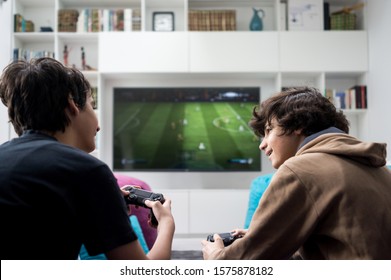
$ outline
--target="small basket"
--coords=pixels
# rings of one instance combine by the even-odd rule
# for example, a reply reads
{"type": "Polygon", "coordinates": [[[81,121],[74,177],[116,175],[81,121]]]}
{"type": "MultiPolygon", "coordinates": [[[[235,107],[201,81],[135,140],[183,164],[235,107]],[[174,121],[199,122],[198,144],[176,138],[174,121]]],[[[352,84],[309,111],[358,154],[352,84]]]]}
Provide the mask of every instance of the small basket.
{"type": "Polygon", "coordinates": [[[79,14],[78,10],[64,9],[58,11],[58,31],[61,32],[76,32],[77,27],[77,23],[79,14]]]}
{"type": "Polygon", "coordinates": [[[330,18],[330,29],[333,30],[355,30],[356,28],[356,14],[352,13],[347,13],[343,12],[345,13],[332,14],[330,18]]]}

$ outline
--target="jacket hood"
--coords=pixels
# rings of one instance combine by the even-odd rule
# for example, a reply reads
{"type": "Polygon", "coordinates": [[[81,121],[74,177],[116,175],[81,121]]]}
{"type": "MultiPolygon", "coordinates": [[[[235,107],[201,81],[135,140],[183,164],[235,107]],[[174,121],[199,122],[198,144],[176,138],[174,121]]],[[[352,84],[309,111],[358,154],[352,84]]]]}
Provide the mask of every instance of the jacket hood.
{"type": "Polygon", "coordinates": [[[380,167],[386,165],[386,156],[387,152],[385,143],[381,143],[363,142],[347,134],[341,133],[327,133],[317,137],[306,144],[299,149],[296,155],[311,153],[326,153],[349,158],[360,163],[375,167],[380,167]]]}

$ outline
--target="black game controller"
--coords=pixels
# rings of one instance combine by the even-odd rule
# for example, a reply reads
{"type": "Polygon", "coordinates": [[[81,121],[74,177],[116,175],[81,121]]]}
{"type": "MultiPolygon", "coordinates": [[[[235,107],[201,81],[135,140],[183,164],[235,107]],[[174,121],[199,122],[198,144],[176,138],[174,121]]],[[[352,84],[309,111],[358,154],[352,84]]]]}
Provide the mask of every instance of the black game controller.
{"type": "MultiPolygon", "coordinates": [[[[136,187],[132,185],[129,185],[121,189],[128,191],[129,191],[129,195],[125,197],[125,201],[127,205],[128,204],[139,206],[150,209],[149,207],[145,205],[145,201],[148,200],[155,201],[159,201],[163,204],[165,201],[164,196],[160,193],[156,193],[144,190],[136,187]]],[[[151,222],[153,226],[157,227],[158,223],[158,222],[152,210],[151,208],[151,210],[150,216],[151,218],[151,222]]]]}
{"type": "MultiPolygon", "coordinates": [[[[222,239],[225,247],[231,244],[237,239],[242,237],[241,235],[237,235],[233,236],[231,232],[228,232],[224,233],[218,233],[218,234],[222,239]]],[[[213,235],[215,234],[210,234],[212,235],[208,235],[207,240],[207,241],[214,242],[214,238],[213,235]]]]}

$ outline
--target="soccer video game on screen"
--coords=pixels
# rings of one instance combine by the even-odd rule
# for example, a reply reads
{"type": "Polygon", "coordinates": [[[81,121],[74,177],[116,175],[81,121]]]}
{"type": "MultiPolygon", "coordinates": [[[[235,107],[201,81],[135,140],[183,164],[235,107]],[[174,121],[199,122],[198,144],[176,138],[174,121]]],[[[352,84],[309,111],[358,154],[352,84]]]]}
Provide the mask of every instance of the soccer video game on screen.
{"type": "Polygon", "coordinates": [[[194,88],[114,88],[113,144],[113,170],[133,171],[259,171],[261,167],[259,145],[259,138],[254,135],[248,124],[254,107],[259,104],[260,96],[260,87],[218,87],[194,88]]]}

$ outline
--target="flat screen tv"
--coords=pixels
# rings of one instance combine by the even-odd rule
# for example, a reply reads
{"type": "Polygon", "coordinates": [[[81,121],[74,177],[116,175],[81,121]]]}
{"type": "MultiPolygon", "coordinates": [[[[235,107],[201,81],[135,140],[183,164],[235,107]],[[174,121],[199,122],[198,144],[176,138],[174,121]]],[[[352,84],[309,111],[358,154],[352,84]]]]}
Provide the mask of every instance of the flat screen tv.
{"type": "Polygon", "coordinates": [[[188,88],[114,88],[113,113],[113,169],[117,171],[244,171],[261,171],[259,144],[259,140],[248,126],[254,106],[260,103],[260,87],[190,87],[188,88]]]}

